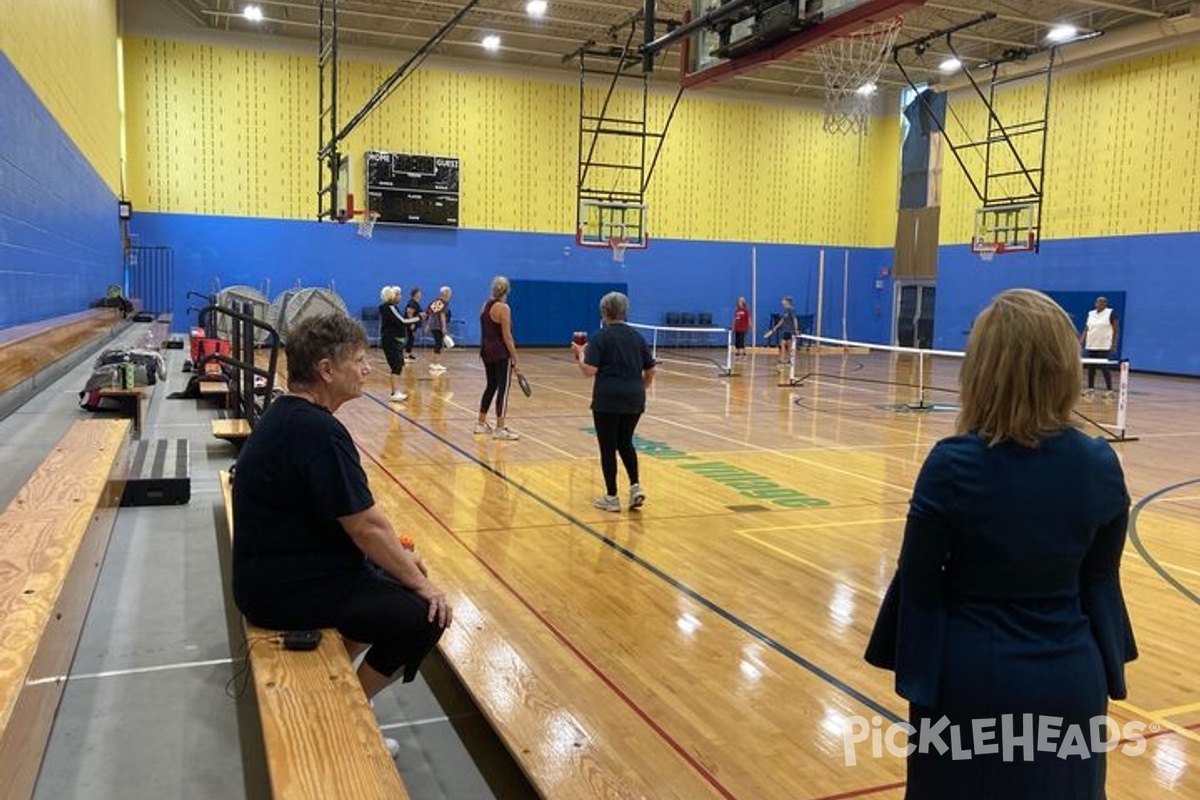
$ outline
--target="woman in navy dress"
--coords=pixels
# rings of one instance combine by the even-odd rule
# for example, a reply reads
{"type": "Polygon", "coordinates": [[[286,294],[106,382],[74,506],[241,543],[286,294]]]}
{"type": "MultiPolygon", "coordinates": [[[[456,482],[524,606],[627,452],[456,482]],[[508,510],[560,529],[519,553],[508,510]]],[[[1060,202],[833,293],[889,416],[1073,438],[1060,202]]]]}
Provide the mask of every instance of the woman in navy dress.
{"type": "MultiPolygon", "coordinates": [[[[1052,798],[1098,800],[1105,797],[1105,754],[1090,742],[1095,719],[1106,715],[1107,698],[1125,698],[1124,664],[1137,656],[1119,581],[1119,564],[1125,540],[1129,500],[1119,460],[1107,442],[1087,436],[1070,425],[1081,374],[1075,331],[1067,314],[1045,295],[1020,288],[1000,295],[976,318],[961,371],[962,403],[957,435],[940,441],[928,455],[916,482],[896,572],[882,604],[866,655],[868,662],[895,672],[896,692],[910,702],[911,743],[919,745],[921,728],[934,729],[944,716],[962,737],[960,757],[932,746],[909,754],[906,798],[910,800],[1052,798]],[[1088,738],[1086,752],[1061,757],[1072,728],[1088,738]],[[1040,727],[1054,728],[1047,748],[1039,747],[1040,727]],[[982,725],[988,734],[974,739],[973,725],[982,725]]],[[[949,745],[948,727],[940,738],[949,745]]]]}

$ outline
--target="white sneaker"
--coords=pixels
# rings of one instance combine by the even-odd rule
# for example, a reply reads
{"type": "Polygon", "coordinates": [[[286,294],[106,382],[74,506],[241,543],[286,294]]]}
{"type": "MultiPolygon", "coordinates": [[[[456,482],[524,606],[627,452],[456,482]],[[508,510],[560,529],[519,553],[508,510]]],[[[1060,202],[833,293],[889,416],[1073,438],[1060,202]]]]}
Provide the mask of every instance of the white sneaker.
{"type": "Polygon", "coordinates": [[[446,367],[440,364],[430,364],[428,368],[430,373],[441,373],[446,371],[446,367]]]}
{"type": "Polygon", "coordinates": [[[1094,390],[1090,388],[1085,390],[1082,395],[1084,399],[1091,400],[1094,398],[1094,390]]]}
{"type": "Polygon", "coordinates": [[[408,395],[403,392],[398,391],[390,394],[390,401],[399,403],[404,402],[408,399],[408,395]]]}
{"type": "Polygon", "coordinates": [[[493,438],[499,440],[515,441],[520,439],[520,434],[512,431],[508,427],[504,427],[495,430],[493,434],[493,438]]]}
{"type": "Polygon", "coordinates": [[[634,510],[640,509],[645,502],[646,496],[640,484],[636,483],[631,486],[630,490],[629,509],[634,510]]]}
{"type": "Polygon", "coordinates": [[[477,435],[494,433],[491,425],[485,422],[483,423],[478,423],[474,426],[473,433],[477,435]]]}
{"type": "Polygon", "coordinates": [[[620,512],[621,506],[618,496],[614,495],[599,496],[593,500],[593,506],[598,509],[611,512],[620,512]]]}
{"type": "Polygon", "coordinates": [[[400,746],[397,740],[388,737],[384,737],[384,741],[390,756],[394,759],[400,754],[400,746]]]}

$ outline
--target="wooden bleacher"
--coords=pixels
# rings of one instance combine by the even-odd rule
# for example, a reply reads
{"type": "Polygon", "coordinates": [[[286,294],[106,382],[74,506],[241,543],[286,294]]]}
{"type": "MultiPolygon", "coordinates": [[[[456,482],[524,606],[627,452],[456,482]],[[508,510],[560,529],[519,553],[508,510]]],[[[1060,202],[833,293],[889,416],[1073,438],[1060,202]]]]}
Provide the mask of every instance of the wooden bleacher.
{"type": "MultiPolygon", "coordinates": [[[[374,715],[336,630],[324,630],[320,646],[314,651],[296,652],[284,650],[273,640],[280,632],[265,630],[244,621],[246,639],[251,645],[247,656],[256,693],[272,796],[289,800],[323,800],[340,797],[362,800],[405,800],[408,796],[392,758],[388,753],[374,715]]],[[[220,479],[231,540],[233,535],[232,490],[229,473],[222,471],[220,479]]]]}
{"type": "Polygon", "coordinates": [[[3,796],[15,799],[32,797],[42,758],[99,573],[124,488],[129,422],[123,419],[97,420],[76,421],[0,516],[0,675],[0,785],[9,787],[3,796]]]}
{"type": "Polygon", "coordinates": [[[0,395],[35,376],[48,366],[100,337],[111,337],[116,328],[125,324],[116,308],[99,308],[26,325],[16,326],[0,331],[0,395]]]}
{"type": "Polygon", "coordinates": [[[252,429],[248,421],[240,418],[233,418],[229,419],[212,419],[212,433],[215,438],[222,439],[239,446],[250,436],[252,429]]]}

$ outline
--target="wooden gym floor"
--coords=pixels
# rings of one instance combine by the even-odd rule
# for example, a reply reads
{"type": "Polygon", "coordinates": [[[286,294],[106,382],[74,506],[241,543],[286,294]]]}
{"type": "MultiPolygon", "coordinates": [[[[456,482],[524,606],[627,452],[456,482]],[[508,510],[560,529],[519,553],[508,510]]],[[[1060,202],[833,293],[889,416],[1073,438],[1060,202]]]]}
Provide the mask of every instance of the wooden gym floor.
{"type": "MultiPolygon", "coordinates": [[[[911,488],[927,449],[953,429],[953,411],[905,412],[888,407],[916,400],[914,389],[876,381],[912,382],[915,367],[881,354],[801,356],[798,371],[819,373],[799,386],[781,386],[772,356],[761,350],[730,379],[705,370],[661,370],[638,430],[642,481],[649,499],[642,512],[605,513],[590,506],[603,489],[588,408],[591,389],[564,349],[522,353],[534,395],[528,399],[512,388],[509,424],[523,439],[509,443],[471,435],[484,376],[474,349],[446,353],[447,374],[432,379],[423,356],[404,371],[407,405],[388,404],[386,368],[376,350],[367,395],[339,411],[364,453],[374,490],[402,531],[415,534],[436,579],[470,562],[492,574],[527,610],[549,646],[564,647],[597,679],[583,698],[590,715],[628,718],[652,731],[667,759],[629,752],[629,768],[657,787],[654,797],[792,800],[903,796],[904,764],[892,756],[876,759],[860,744],[855,767],[846,765],[842,732],[850,716],[903,718],[907,706],[893,693],[891,675],[864,664],[861,654],[897,554],[911,488]]],[[[1118,444],[1136,510],[1123,567],[1123,582],[1142,656],[1129,668],[1130,699],[1110,706],[1112,717],[1147,723],[1147,750],[1138,757],[1109,754],[1109,797],[1200,797],[1200,693],[1194,648],[1200,628],[1200,381],[1134,374],[1131,384],[1130,433],[1141,439],[1118,444]]],[[[495,707],[531,702],[524,683],[500,667],[494,682],[481,688],[495,707]]],[[[465,647],[480,610],[459,605],[459,622],[447,635],[448,647],[465,647]]],[[[927,383],[954,388],[957,364],[928,365],[927,383]]],[[[1116,406],[1096,400],[1079,406],[1090,418],[1110,423],[1116,406]]],[[[953,393],[933,393],[931,400],[953,404],[953,393]]]]}

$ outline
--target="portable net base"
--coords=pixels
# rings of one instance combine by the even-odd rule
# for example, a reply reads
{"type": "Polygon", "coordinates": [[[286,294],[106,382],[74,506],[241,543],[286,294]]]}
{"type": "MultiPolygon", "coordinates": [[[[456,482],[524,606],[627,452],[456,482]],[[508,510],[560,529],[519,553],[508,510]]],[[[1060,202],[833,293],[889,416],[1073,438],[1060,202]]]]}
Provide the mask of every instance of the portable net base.
{"type": "Polygon", "coordinates": [[[851,33],[835,37],[815,50],[825,82],[825,109],[824,130],[829,133],[846,134],[851,133],[866,134],[873,98],[877,91],[877,83],[885,61],[890,55],[902,25],[902,16],[872,23],[851,33]]]}

